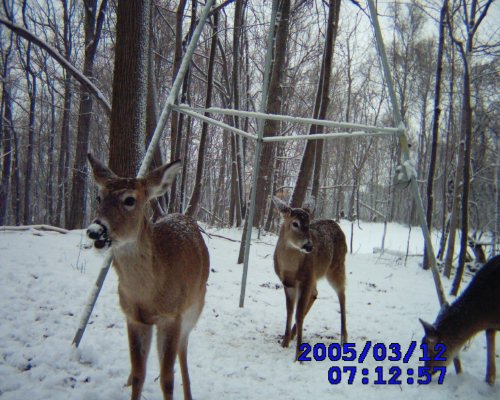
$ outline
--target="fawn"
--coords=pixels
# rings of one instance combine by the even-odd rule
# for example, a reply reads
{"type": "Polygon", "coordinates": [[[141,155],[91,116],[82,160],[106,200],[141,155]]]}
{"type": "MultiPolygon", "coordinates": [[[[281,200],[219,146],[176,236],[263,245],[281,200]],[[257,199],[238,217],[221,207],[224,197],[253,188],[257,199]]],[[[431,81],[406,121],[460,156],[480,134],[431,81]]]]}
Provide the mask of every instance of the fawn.
{"type": "Polygon", "coordinates": [[[189,217],[179,214],[171,214],[153,224],[147,218],[146,211],[149,200],[162,195],[167,191],[181,166],[180,161],[161,166],[142,178],[120,178],[90,154],[88,156],[99,191],[96,219],[89,227],[87,233],[97,248],[111,246],[113,261],[119,280],[118,289],[120,304],[126,316],[131,364],[131,372],[127,384],[132,386],[131,400],[139,400],[145,379],[147,358],[150,347],[153,324],[157,329],[157,344],[160,363],[160,380],[164,399],[172,399],[174,384],[174,363],[178,354],[179,358],[185,399],[191,399],[191,392],[187,361],[188,335],[195,325],[203,308],[209,269],[209,254],[196,222],[189,217]]]}
{"type": "Polygon", "coordinates": [[[310,223],[310,214],[307,209],[290,207],[277,197],[273,197],[274,204],[280,212],[283,218],[278,240],[274,254],[274,263],[275,271],[284,286],[287,313],[285,330],[282,346],[288,347],[291,339],[297,334],[296,360],[299,356],[304,319],[317,297],[317,280],[325,276],[330,284],[337,293],[340,305],[341,317],[341,343],[347,342],[345,299],[345,256],[347,252],[347,248],[345,236],[338,224],[332,220],[318,220],[310,223]],[[295,326],[290,330],[292,315],[296,304],[295,326]]]}
{"type": "Polygon", "coordinates": [[[500,329],[500,254],[487,262],[475,275],[468,286],[458,298],[451,305],[445,304],[442,308],[434,324],[430,324],[420,319],[424,329],[425,335],[422,341],[428,344],[431,361],[426,362],[426,366],[430,367],[447,365],[457,354],[466,342],[478,332],[486,331],[487,347],[487,354],[486,383],[494,385],[496,372],[495,361],[495,332],[500,329]],[[434,346],[439,343],[445,344],[446,349],[443,355],[446,361],[434,361],[434,346]]]}

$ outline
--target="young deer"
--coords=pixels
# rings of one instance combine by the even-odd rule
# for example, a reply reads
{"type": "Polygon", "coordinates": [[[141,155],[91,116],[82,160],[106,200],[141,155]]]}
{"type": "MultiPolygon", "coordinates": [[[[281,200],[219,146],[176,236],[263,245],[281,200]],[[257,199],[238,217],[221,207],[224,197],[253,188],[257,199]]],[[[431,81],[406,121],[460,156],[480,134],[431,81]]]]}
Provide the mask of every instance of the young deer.
{"type": "Polygon", "coordinates": [[[489,385],[494,385],[496,372],[495,361],[495,332],[500,329],[500,255],[493,258],[482,267],[476,274],[462,294],[450,305],[443,306],[436,320],[432,325],[420,319],[425,331],[425,335],[422,341],[428,344],[430,361],[426,362],[426,366],[430,367],[447,365],[457,354],[466,342],[478,332],[486,331],[487,347],[487,356],[486,381],[489,385]],[[442,356],[447,361],[434,361],[435,353],[434,348],[437,343],[443,343],[447,348],[442,356]]]}
{"type": "Polygon", "coordinates": [[[347,248],[345,236],[338,224],[332,220],[320,220],[309,223],[310,217],[308,210],[300,208],[292,208],[276,197],[273,197],[274,203],[282,215],[283,219],[276,248],[274,254],[274,263],[275,271],[284,286],[287,314],[284,338],[282,342],[282,347],[288,347],[291,339],[297,334],[296,360],[300,354],[304,318],[312,306],[318,294],[316,284],[317,280],[325,276],[337,294],[339,299],[341,315],[341,343],[347,342],[345,300],[345,256],[347,252],[347,248]],[[292,316],[296,303],[295,326],[290,330],[292,316]]]}
{"type": "Polygon", "coordinates": [[[89,158],[95,180],[99,188],[98,205],[96,218],[87,231],[89,237],[95,240],[95,247],[100,248],[110,245],[113,257],[113,263],[119,278],[118,290],[121,307],[126,314],[131,363],[131,372],[128,382],[132,387],[131,400],[140,399],[146,372],[146,363],[151,341],[153,324],[157,326],[157,341],[160,364],[160,380],[165,400],[173,397],[174,378],[174,363],[178,354],[179,358],[185,399],[191,399],[190,383],[187,362],[188,336],[198,319],[203,307],[209,270],[209,253],[195,221],[185,215],[171,214],[153,224],[149,222],[145,213],[149,200],[164,194],[170,186],[181,165],[179,160],[155,169],[142,179],[120,178],[89,153],[89,158]]]}

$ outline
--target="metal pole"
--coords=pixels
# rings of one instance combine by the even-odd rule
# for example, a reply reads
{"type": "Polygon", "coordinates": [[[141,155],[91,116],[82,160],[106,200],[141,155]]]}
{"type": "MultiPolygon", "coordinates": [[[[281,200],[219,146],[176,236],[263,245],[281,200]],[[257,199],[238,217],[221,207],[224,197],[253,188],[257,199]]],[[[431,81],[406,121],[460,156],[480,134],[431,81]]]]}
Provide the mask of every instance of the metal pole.
{"type": "Polygon", "coordinates": [[[286,115],[274,114],[270,114],[262,112],[245,111],[241,110],[217,108],[217,107],[204,108],[200,107],[190,107],[184,104],[179,105],[175,105],[173,110],[190,110],[199,113],[221,114],[225,115],[245,117],[258,119],[281,121],[311,125],[319,125],[327,127],[350,129],[358,129],[366,131],[401,133],[401,128],[387,127],[382,127],[352,123],[334,121],[330,120],[318,120],[313,118],[301,117],[294,117],[286,115]]]}
{"type": "Polygon", "coordinates": [[[111,251],[108,251],[104,260],[100,271],[94,287],[89,295],[88,301],[81,318],[79,326],[73,340],[72,344],[78,347],[82,338],[89,320],[91,314],[96,302],[104,282],[106,276],[108,272],[111,265],[112,259],[111,251]]]}
{"type": "MultiPolygon", "coordinates": [[[[243,308],[245,295],[246,285],[248,270],[249,254],[255,209],[256,189],[259,168],[260,164],[263,142],[264,120],[258,119],[258,135],[256,145],[254,166],[252,176],[252,182],[250,198],[250,204],[248,214],[245,223],[245,228],[246,234],[245,238],[244,261],[239,306],[243,308]]],[[[276,21],[277,7],[278,0],[273,0],[271,16],[267,41],[267,48],[265,60],[264,78],[261,103],[260,108],[262,112],[266,110],[267,104],[268,89],[271,71],[275,25],[276,21]]]]}
{"type": "MultiPolygon", "coordinates": [[[[418,190],[418,186],[415,178],[411,178],[410,183],[412,194],[416,202],[417,212],[427,249],[429,264],[431,268],[440,305],[443,305],[446,301],[446,299],[438,271],[436,265],[436,259],[431,240],[429,229],[428,229],[422,201],[418,190]]],[[[393,109],[393,114],[396,125],[400,127],[404,127],[397,97],[396,95],[384,44],[377,15],[373,0],[368,0],[368,3],[378,45],[379,55],[381,59],[383,72],[387,83],[393,109]]],[[[404,161],[408,161],[410,159],[407,139],[404,131],[399,137],[404,161]]]]}
{"type": "Polygon", "coordinates": [[[334,138],[344,138],[363,137],[368,136],[373,137],[388,136],[392,136],[396,134],[395,132],[376,132],[357,131],[353,132],[348,132],[326,133],[310,135],[279,136],[271,136],[263,138],[263,142],[277,142],[284,141],[307,140],[331,139],[334,138]]]}
{"type": "MultiPolygon", "coordinates": [[[[214,0],[207,0],[200,16],[199,22],[194,32],[182,61],[170,92],[167,98],[166,102],[142,163],[137,177],[140,178],[146,174],[153,157],[154,150],[157,144],[172,110],[172,106],[176,99],[180,90],[182,82],[187,71],[193,54],[205,23],[212,4],[214,0]]],[[[89,299],[83,313],[80,324],[73,341],[73,344],[78,347],[86,328],[87,324],[100,292],[112,261],[111,251],[109,251],[105,259],[94,288],[89,295],[89,299]]]]}
{"type": "Polygon", "coordinates": [[[188,115],[192,117],[219,127],[237,134],[244,137],[255,140],[258,138],[254,135],[249,133],[225,123],[214,119],[205,115],[198,113],[187,107],[179,107],[173,104],[172,108],[176,111],[188,115]]]}

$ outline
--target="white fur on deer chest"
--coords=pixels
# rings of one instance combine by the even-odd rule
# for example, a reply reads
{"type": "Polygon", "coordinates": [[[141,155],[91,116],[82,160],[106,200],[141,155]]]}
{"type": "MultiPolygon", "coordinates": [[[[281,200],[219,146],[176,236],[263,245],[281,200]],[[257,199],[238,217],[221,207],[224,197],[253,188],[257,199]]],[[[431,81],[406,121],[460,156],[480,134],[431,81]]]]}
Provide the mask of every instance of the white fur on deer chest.
{"type": "Polygon", "coordinates": [[[129,298],[136,298],[143,301],[144,297],[148,297],[155,293],[156,280],[149,249],[143,247],[141,252],[135,243],[131,243],[120,246],[114,249],[114,265],[118,275],[120,292],[125,294],[129,298]]]}

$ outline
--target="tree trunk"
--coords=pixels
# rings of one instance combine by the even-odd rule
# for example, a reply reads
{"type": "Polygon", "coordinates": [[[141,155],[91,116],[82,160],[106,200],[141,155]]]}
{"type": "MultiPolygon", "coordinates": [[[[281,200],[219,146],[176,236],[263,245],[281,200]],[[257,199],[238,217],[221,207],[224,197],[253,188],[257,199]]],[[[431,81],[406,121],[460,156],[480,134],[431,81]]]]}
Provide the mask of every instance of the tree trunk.
{"type": "MultiPolygon", "coordinates": [[[[203,176],[207,137],[209,127],[207,122],[203,122],[198,151],[198,155],[196,172],[193,192],[186,210],[186,214],[194,218],[196,218],[199,209],[201,198],[201,184],[203,176]]],[[[217,43],[218,17],[217,11],[214,15],[210,53],[208,64],[207,80],[207,84],[205,102],[205,108],[210,108],[212,103],[212,98],[215,60],[217,43]]]]}
{"type": "Polygon", "coordinates": [[[3,154],[2,159],[2,177],[0,191],[0,225],[6,225],[7,220],[8,202],[8,197],[10,189],[11,166],[12,154],[12,144],[13,138],[12,131],[13,127],[12,114],[12,100],[10,94],[10,90],[7,86],[4,72],[4,79],[2,83],[3,120],[2,127],[2,150],[3,154]]]}
{"type": "MultiPolygon", "coordinates": [[[[287,45],[289,28],[290,8],[290,0],[284,0],[280,2],[277,14],[279,18],[274,38],[274,58],[270,80],[266,109],[267,113],[272,114],[279,114],[281,111],[283,90],[281,85],[283,80],[283,75],[285,68],[285,61],[287,50],[287,45]]],[[[260,227],[262,217],[265,210],[271,182],[273,145],[272,143],[263,143],[261,158],[256,186],[256,193],[255,212],[253,222],[254,227],[260,227]]],[[[279,121],[265,120],[263,137],[274,136],[279,132],[279,121]]]]}
{"type": "MultiPolygon", "coordinates": [[[[173,146],[171,158],[175,160],[180,159],[182,154],[182,136],[185,114],[180,114],[173,118],[172,119],[172,134],[175,135],[175,142],[171,141],[173,146]]],[[[172,186],[170,194],[170,200],[168,210],[170,212],[182,212],[181,198],[185,197],[182,191],[183,185],[180,185],[178,179],[176,179],[172,186]],[[177,194],[179,185],[180,190],[177,194]]],[[[196,25],[196,14],[197,2],[196,0],[192,0],[191,15],[190,26],[185,43],[189,42],[196,25]]],[[[191,72],[189,68],[184,78],[180,98],[181,103],[185,103],[188,96],[188,91],[190,83],[190,76],[191,72]]],[[[181,175],[181,184],[186,178],[186,170],[184,166],[183,169],[181,175]]],[[[177,74],[178,66],[173,76],[174,81],[177,74]]],[[[182,60],[182,51],[181,51],[179,63],[179,67],[182,60]]],[[[180,32],[181,38],[181,44],[184,42],[182,38],[182,28],[180,32]]],[[[176,43],[176,58],[177,56],[177,41],[176,43]]],[[[184,165],[187,163],[187,159],[184,159],[184,165]]],[[[188,155],[184,153],[184,158],[188,155]]],[[[174,115],[178,113],[173,113],[174,115]]]]}
{"type": "Polygon", "coordinates": [[[56,205],[56,211],[54,225],[58,226],[62,226],[63,220],[63,212],[64,198],[66,194],[67,181],[68,177],[69,140],[70,120],[72,97],[72,87],[70,75],[67,72],[64,82],[64,94],[62,123],[57,176],[57,185],[58,191],[56,205]]]}
{"type": "MultiPolygon", "coordinates": [[[[330,0],[326,36],[320,75],[317,89],[313,115],[312,117],[316,119],[325,119],[329,101],[329,97],[331,70],[335,41],[337,36],[340,7],[341,0],[330,0]]],[[[321,162],[321,154],[323,146],[322,141],[308,140],[305,149],[302,159],[299,172],[290,203],[294,207],[301,207],[306,197],[307,188],[311,179],[315,161],[319,163],[317,166],[316,176],[319,181],[321,162]]],[[[323,126],[311,125],[309,135],[320,133],[323,131],[323,126]]],[[[317,195],[319,185],[318,182],[315,190],[317,195]]]]}
{"type": "Polygon", "coordinates": [[[112,111],[110,125],[110,148],[109,167],[118,175],[124,177],[134,177],[137,173],[144,151],[148,78],[148,62],[150,11],[150,0],[139,2],[124,0],[119,0],[117,8],[115,59],[113,82],[112,111]]]}
{"type": "Polygon", "coordinates": [[[23,224],[26,225],[32,224],[31,200],[33,165],[34,143],[36,109],[37,81],[35,75],[31,69],[30,60],[27,60],[27,81],[29,89],[29,97],[30,101],[29,112],[28,140],[26,160],[24,174],[25,183],[24,188],[24,201],[23,224]]]}
{"type": "MultiPolygon", "coordinates": [[[[431,152],[427,182],[427,201],[426,218],[429,231],[432,229],[432,218],[434,202],[434,196],[433,192],[434,186],[434,180],[436,165],[437,151],[439,132],[439,122],[441,110],[440,108],[441,96],[441,83],[443,64],[444,42],[445,28],[448,5],[448,0],[444,0],[440,15],[439,30],[438,55],[437,62],[436,73],[433,122],[431,152]]],[[[427,246],[424,247],[423,266],[426,270],[430,268],[427,257],[427,246]]]]}
{"type": "MultiPolygon", "coordinates": [[[[83,85],[81,85],[78,125],[75,157],[73,169],[73,174],[71,196],[71,203],[68,221],[66,221],[66,228],[71,229],[82,228],[86,209],[87,189],[87,157],[90,128],[92,116],[93,98],[87,88],[83,85]]],[[[84,15],[85,49],[83,74],[90,79],[93,77],[94,61],[100,37],[102,25],[104,21],[107,4],[107,0],[103,0],[99,10],[97,8],[97,0],[84,0],[84,15]]]]}

